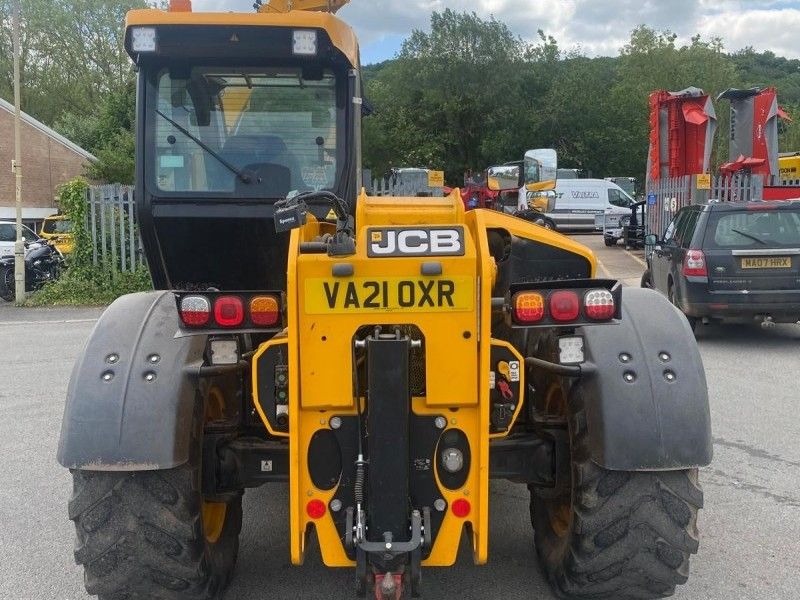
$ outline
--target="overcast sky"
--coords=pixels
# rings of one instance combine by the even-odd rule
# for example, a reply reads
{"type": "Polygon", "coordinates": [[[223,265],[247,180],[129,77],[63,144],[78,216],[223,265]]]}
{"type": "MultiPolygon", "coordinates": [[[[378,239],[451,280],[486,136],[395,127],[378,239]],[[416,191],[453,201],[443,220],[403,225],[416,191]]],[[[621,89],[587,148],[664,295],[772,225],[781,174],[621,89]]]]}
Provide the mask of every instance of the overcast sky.
{"type": "MultiPolygon", "coordinates": [[[[615,56],[629,38],[630,31],[641,23],[660,30],[669,29],[685,40],[698,33],[705,37],[722,36],[726,50],[733,51],[748,46],[761,50],[770,50],[781,56],[800,59],[800,0],[447,0],[353,0],[351,4],[340,11],[339,15],[355,28],[362,45],[362,62],[366,64],[392,58],[399,49],[403,39],[414,29],[427,29],[431,11],[448,8],[473,11],[483,18],[493,16],[507,23],[514,32],[527,39],[535,40],[537,28],[556,38],[561,48],[567,50],[577,48],[589,56],[615,56]]],[[[251,10],[252,0],[194,0],[194,9],[198,11],[221,10],[251,10]]]]}

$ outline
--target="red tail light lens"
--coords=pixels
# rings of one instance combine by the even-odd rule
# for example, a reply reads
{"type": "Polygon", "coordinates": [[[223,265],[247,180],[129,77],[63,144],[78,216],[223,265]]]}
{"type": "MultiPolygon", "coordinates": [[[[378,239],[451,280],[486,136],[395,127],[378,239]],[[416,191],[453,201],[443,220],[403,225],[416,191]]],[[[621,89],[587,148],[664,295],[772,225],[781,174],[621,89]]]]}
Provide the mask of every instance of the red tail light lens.
{"type": "Polygon", "coordinates": [[[549,304],[550,314],[553,320],[561,322],[566,322],[576,320],[580,313],[580,300],[576,292],[565,290],[552,292],[549,299],[549,304]]]}
{"type": "Polygon", "coordinates": [[[545,312],[545,303],[542,294],[535,292],[520,292],[514,296],[513,306],[515,319],[519,322],[524,323],[534,323],[542,320],[545,312]]]}
{"type": "Polygon", "coordinates": [[[326,505],[321,500],[317,499],[313,499],[307,502],[306,511],[309,517],[315,520],[322,518],[326,513],[326,505]]]}
{"type": "Polygon", "coordinates": [[[451,508],[453,515],[459,518],[465,518],[470,514],[471,510],[471,506],[469,501],[464,498],[459,498],[452,503],[451,508]]]}
{"type": "Polygon", "coordinates": [[[279,304],[277,299],[272,296],[256,296],[250,300],[250,316],[254,325],[259,326],[268,326],[275,325],[279,319],[279,304]]]}
{"type": "Polygon", "coordinates": [[[584,297],[584,308],[586,317],[590,319],[599,321],[612,319],[616,311],[613,294],[608,290],[602,289],[588,290],[584,297]]]}
{"type": "Polygon", "coordinates": [[[708,275],[707,267],[705,257],[703,252],[699,250],[688,250],[684,259],[682,273],[685,276],[696,276],[707,277],[708,275]]]}
{"type": "Polygon", "coordinates": [[[207,297],[199,296],[186,296],[181,299],[180,308],[180,318],[185,325],[191,327],[201,327],[209,323],[211,312],[211,304],[207,297]]]}
{"type": "Polygon", "coordinates": [[[214,317],[217,324],[221,327],[236,327],[242,324],[244,320],[244,309],[242,300],[238,297],[234,296],[220,296],[216,301],[214,305],[214,317]]]}

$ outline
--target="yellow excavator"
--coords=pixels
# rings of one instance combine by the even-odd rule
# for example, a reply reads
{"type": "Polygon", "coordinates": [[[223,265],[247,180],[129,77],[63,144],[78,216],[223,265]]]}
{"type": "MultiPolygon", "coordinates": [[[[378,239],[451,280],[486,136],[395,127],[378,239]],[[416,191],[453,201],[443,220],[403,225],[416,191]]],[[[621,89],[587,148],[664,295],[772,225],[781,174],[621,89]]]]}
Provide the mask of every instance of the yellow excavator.
{"type": "MultiPolygon", "coordinates": [[[[458,191],[447,197],[369,197],[361,188],[361,123],[365,108],[357,36],[334,14],[347,0],[273,0],[250,13],[194,13],[188,0],[172,0],[169,9],[131,10],[126,19],[125,47],[137,69],[136,214],[155,291],[122,296],[103,313],[74,368],[68,390],[57,459],[74,477],[68,512],[76,531],[75,560],[84,567],[86,591],[103,599],[207,600],[221,598],[235,570],[245,490],[264,485],[287,485],[290,562],[301,566],[314,535],[325,566],[354,569],[356,596],[389,600],[422,595],[422,569],[454,565],[462,537],[466,535],[476,566],[489,560],[490,478],[514,481],[530,489],[533,532],[542,569],[559,596],[575,598],[661,598],[687,579],[689,557],[698,550],[697,514],[703,502],[696,469],[712,459],[705,372],[686,318],[661,295],[596,277],[597,260],[585,246],[524,220],[486,209],[465,212],[458,191]]],[[[510,173],[509,188],[553,189],[556,153],[533,151],[543,167],[510,173]]]]}

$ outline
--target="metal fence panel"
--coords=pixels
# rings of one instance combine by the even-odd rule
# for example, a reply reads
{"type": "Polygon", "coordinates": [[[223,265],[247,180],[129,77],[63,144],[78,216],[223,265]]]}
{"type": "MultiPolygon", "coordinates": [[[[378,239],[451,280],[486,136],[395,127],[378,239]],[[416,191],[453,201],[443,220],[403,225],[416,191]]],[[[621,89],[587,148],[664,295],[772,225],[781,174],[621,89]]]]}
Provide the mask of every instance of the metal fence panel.
{"type": "Polygon", "coordinates": [[[439,197],[443,196],[444,192],[442,187],[435,188],[428,185],[428,172],[423,172],[419,173],[403,173],[399,175],[389,175],[385,177],[373,180],[371,195],[376,196],[388,196],[411,197],[424,196],[439,197]]]}
{"type": "Polygon", "coordinates": [[[142,264],[141,257],[141,239],[135,216],[134,187],[117,184],[90,186],[87,195],[87,213],[86,224],[92,240],[92,256],[94,266],[114,274],[120,272],[133,271],[142,264]]]}
{"type": "Polygon", "coordinates": [[[710,189],[698,189],[696,174],[662,179],[648,183],[648,200],[646,226],[646,232],[661,236],[678,211],[685,206],[713,201],[722,202],[745,202],[762,198],[763,194],[763,180],[761,176],[737,175],[730,176],[711,176],[710,181],[710,189]]]}

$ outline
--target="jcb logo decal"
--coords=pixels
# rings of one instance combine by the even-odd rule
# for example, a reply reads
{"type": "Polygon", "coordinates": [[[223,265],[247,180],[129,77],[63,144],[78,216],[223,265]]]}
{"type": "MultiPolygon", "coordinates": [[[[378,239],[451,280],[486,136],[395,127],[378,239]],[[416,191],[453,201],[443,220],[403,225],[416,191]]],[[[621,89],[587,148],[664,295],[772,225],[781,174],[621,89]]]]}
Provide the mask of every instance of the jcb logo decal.
{"type": "Polygon", "coordinates": [[[461,256],[465,254],[464,232],[463,227],[455,226],[454,227],[426,228],[368,228],[368,257],[425,256],[461,256]]]}

